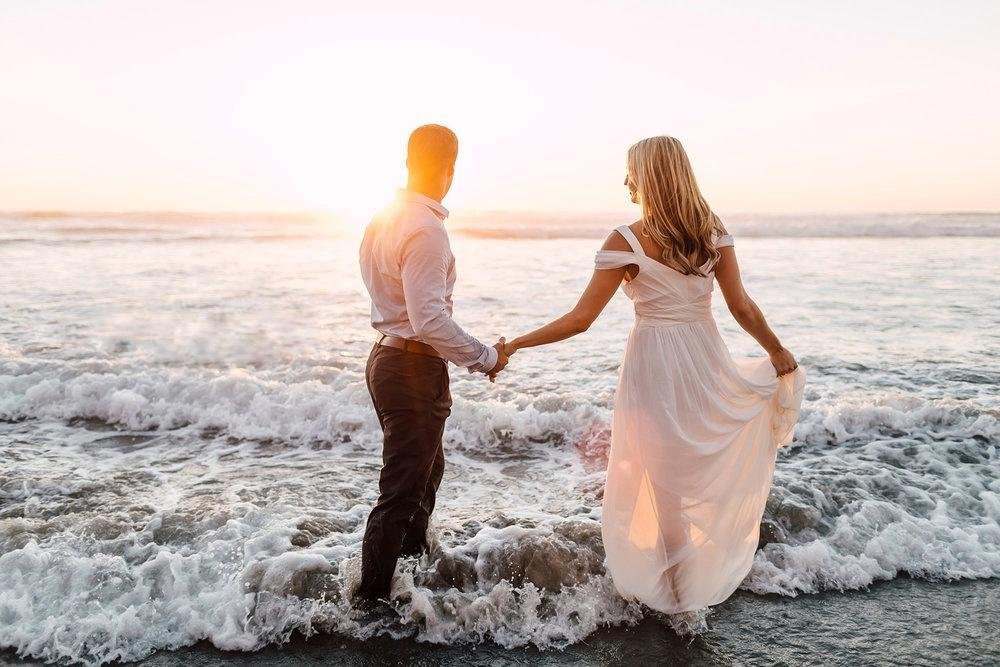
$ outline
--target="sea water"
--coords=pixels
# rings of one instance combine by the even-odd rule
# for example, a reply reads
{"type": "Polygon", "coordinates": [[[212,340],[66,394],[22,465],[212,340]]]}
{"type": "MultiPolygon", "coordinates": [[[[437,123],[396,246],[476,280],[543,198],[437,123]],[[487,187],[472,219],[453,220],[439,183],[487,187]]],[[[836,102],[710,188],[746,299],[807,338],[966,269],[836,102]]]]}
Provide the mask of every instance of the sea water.
{"type": "MultiPolygon", "coordinates": [[[[374,337],[357,265],[358,230],[314,219],[252,216],[8,214],[0,220],[0,645],[32,658],[98,663],[139,658],[206,640],[217,648],[249,651],[280,644],[299,632],[377,642],[406,637],[429,643],[572,651],[588,636],[653,617],[649,611],[618,596],[602,562],[601,502],[614,389],[633,310],[620,292],[589,331],[563,343],[519,352],[495,383],[452,367],[453,410],[445,435],[447,464],[434,515],[432,555],[401,561],[394,584],[396,614],[358,615],[345,598],[358,579],[360,541],[377,489],[381,439],[362,373],[374,337]]],[[[808,600],[904,577],[937,581],[994,579],[1000,573],[1000,215],[727,217],[747,288],[809,376],[794,443],[780,449],[756,558],[734,601],[711,612],[718,630],[750,597],[774,595],[821,617],[808,600]]],[[[454,299],[456,320],[486,342],[523,333],[571,309],[588,279],[603,235],[625,219],[561,216],[482,214],[450,221],[459,277],[454,299]]],[[[713,308],[726,342],[735,355],[764,354],[733,321],[717,291],[713,308]]]]}

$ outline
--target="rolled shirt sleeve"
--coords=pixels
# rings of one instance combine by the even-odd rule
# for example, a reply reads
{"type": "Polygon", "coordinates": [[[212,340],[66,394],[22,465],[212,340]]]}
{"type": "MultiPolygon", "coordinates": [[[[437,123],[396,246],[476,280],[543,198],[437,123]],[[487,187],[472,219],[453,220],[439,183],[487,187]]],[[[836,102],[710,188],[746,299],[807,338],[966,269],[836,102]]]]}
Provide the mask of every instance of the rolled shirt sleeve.
{"type": "Polygon", "coordinates": [[[409,236],[402,249],[401,277],[408,319],[420,340],[432,346],[448,360],[473,372],[487,373],[496,366],[498,358],[497,349],[484,344],[461,328],[450,314],[446,296],[448,275],[451,258],[449,242],[444,230],[431,227],[422,227],[409,236]]]}

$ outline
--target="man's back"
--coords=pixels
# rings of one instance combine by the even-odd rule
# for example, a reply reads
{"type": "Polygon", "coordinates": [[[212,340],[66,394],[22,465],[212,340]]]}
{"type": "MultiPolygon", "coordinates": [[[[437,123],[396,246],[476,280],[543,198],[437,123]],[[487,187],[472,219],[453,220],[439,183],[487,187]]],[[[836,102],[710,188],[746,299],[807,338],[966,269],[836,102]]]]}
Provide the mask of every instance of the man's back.
{"type": "Polygon", "coordinates": [[[360,258],[362,277],[371,297],[371,319],[373,328],[383,333],[413,339],[420,339],[408,316],[403,281],[403,267],[408,244],[417,234],[429,236],[442,251],[447,265],[443,294],[448,314],[452,313],[452,295],[455,279],[454,260],[442,220],[448,211],[435,201],[416,193],[401,191],[395,200],[375,215],[366,228],[361,245],[360,258]]]}
{"type": "Polygon", "coordinates": [[[497,362],[497,351],[467,333],[452,318],[452,295],[456,278],[455,262],[443,221],[449,213],[439,202],[417,192],[400,189],[395,201],[375,216],[366,229],[360,250],[361,273],[372,300],[371,319],[373,328],[384,334],[428,343],[448,360],[471,371],[489,372],[497,362]]]}

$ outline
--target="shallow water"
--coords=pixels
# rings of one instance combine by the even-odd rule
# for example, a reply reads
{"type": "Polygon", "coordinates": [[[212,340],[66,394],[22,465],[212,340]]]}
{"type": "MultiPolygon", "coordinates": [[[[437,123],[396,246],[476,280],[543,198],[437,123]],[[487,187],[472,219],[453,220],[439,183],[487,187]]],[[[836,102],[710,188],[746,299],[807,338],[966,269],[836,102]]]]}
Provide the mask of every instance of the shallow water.
{"type": "MultiPolygon", "coordinates": [[[[367,303],[356,269],[356,239],[314,223],[164,220],[0,221],[0,645],[40,659],[131,660],[205,640],[223,650],[256,650],[300,632],[322,632],[363,641],[377,636],[416,638],[399,650],[421,652],[428,642],[456,646],[486,640],[483,651],[543,651],[546,658],[629,646],[662,630],[644,611],[618,597],[602,566],[600,500],[616,371],[632,315],[620,293],[590,332],[562,344],[519,354],[496,385],[452,369],[455,405],[446,435],[448,463],[435,515],[437,544],[431,559],[403,561],[397,582],[402,618],[355,618],[339,593],[357,577],[357,553],[367,511],[374,500],[380,438],[363,381],[363,363],[374,338],[367,326],[367,303]]],[[[746,283],[781,337],[808,370],[809,384],[795,442],[780,451],[759,550],[741,593],[709,615],[711,643],[748,646],[794,631],[799,638],[832,637],[860,613],[868,613],[856,643],[907,629],[888,612],[902,604],[943,619],[940,601],[974,607],[977,617],[953,614],[939,657],[959,662],[996,644],[978,630],[999,607],[993,585],[1000,574],[1000,238],[913,235],[851,238],[824,237],[766,236],[778,223],[731,222],[746,283]],[[789,614],[782,628],[740,630],[764,611],[789,614]],[[926,580],[980,580],[955,586],[897,579],[902,573],[926,580]],[[830,599],[846,601],[841,617],[827,616],[830,599]]],[[[569,308],[586,282],[599,238],[534,238],[493,232],[494,239],[458,234],[452,239],[460,270],[455,310],[462,324],[485,339],[520,333],[569,308]]],[[[715,313],[733,354],[756,354],[754,342],[736,328],[716,295],[715,313]]],[[[801,661],[806,654],[724,652],[722,661],[801,661]]],[[[981,234],[1000,227],[997,220],[975,219],[981,234]]],[[[254,659],[285,659],[273,648],[254,659]]],[[[909,657],[925,655],[918,639],[909,657]]]]}

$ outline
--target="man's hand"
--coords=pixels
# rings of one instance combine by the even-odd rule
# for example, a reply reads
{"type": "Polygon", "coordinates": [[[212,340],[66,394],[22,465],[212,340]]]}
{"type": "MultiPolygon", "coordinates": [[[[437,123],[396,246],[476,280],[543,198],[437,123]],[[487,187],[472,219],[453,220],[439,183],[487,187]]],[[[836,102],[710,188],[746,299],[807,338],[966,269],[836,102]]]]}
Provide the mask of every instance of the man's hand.
{"type": "Polygon", "coordinates": [[[509,358],[505,351],[505,345],[506,341],[504,337],[501,337],[497,343],[493,346],[497,351],[497,361],[495,366],[489,371],[488,376],[491,382],[495,382],[497,374],[503,370],[509,362],[509,358]]]}

